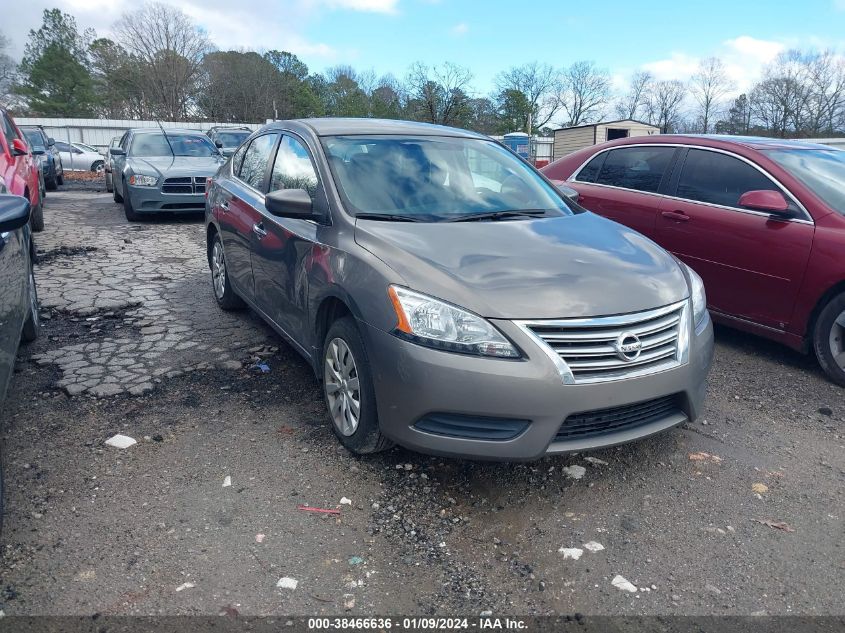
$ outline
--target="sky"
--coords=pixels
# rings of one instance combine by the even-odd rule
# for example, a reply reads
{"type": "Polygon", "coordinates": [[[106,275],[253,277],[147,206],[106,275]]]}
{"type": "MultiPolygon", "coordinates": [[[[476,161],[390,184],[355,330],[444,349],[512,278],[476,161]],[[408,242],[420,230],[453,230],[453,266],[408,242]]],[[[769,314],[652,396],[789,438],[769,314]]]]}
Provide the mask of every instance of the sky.
{"type": "MultiPolygon", "coordinates": [[[[492,90],[497,72],[534,60],[558,67],[580,60],[592,60],[611,71],[615,86],[622,90],[627,79],[635,70],[649,70],[660,79],[689,79],[701,58],[718,55],[725,62],[739,92],[750,88],[765,64],[786,48],[833,48],[845,54],[845,0],[707,0],[573,2],[564,0],[536,0],[530,3],[507,0],[236,0],[169,0],[199,22],[219,49],[287,50],[298,55],[314,71],[341,64],[403,78],[412,62],[421,61],[432,66],[448,60],[470,68],[474,75],[472,86],[476,94],[486,94],[492,90]]],[[[29,29],[38,29],[43,9],[57,7],[75,16],[81,28],[93,27],[99,36],[107,36],[121,12],[139,7],[138,0],[13,0],[15,11],[4,11],[0,29],[11,39],[13,56],[21,55],[29,29]]]]}

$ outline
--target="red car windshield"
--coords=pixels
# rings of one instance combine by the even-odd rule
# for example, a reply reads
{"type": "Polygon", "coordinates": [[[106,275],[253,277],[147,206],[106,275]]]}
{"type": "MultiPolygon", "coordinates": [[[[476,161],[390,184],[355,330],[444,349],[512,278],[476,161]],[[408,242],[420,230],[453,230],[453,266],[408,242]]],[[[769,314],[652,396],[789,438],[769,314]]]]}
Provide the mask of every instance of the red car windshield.
{"type": "Polygon", "coordinates": [[[779,150],[765,150],[766,155],[797,178],[817,195],[830,207],[834,210],[845,215],[845,151],[834,149],[797,149],[779,150]]]}

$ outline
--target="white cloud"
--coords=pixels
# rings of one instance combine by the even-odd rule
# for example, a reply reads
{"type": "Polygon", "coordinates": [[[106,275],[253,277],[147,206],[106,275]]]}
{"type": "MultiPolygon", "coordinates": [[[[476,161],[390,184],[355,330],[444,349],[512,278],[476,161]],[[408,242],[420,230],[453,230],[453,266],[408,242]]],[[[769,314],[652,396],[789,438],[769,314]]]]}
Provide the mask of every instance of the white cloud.
{"type": "Polygon", "coordinates": [[[348,9],[358,11],[384,13],[395,13],[397,8],[398,0],[324,0],[324,4],[331,8],[348,9]]]}
{"type": "Polygon", "coordinates": [[[718,48],[702,56],[691,55],[683,52],[674,52],[667,58],[643,64],[641,68],[650,71],[659,80],[675,80],[686,81],[695,73],[702,58],[712,56],[719,57],[725,65],[726,71],[735,84],[735,94],[739,94],[750,89],[759,78],[766,64],[774,60],[778,54],[790,46],[792,42],[759,39],[745,34],[723,41],[718,48]]]}
{"type": "Polygon", "coordinates": [[[833,0],[833,6],[834,10],[839,11],[845,11],[845,0],[833,0]]]}
{"type": "Polygon", "coordinates": [[[466,23],[462,22],[457,24],[451,28],[451,34],[459,36],[464,35],[469,32],[469,27],[466,23]]]}

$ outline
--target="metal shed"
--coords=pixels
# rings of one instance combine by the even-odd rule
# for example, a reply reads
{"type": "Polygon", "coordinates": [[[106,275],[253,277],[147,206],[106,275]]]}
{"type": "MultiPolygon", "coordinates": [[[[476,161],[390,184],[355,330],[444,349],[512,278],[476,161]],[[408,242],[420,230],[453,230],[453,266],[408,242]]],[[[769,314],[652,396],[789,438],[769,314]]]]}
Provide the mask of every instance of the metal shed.
{"type": "Polygon", "coordinates": [[[630,119],[619,120],[593,123],[554,130],[553,158],[557,159],[589,146],[620,138],[651,135],[660,133],[660,127],[641,121],[630,119]]]}

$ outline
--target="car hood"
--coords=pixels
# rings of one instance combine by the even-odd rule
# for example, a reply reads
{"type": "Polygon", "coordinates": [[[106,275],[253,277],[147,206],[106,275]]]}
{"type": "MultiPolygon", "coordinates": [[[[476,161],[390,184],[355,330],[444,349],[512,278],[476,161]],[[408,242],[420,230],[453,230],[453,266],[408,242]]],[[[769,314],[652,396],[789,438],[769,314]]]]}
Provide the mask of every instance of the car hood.
{"type": "Polygon", "coordinates": [[[640,311],[666,305],[688,297],[686,277],[673,257],[646,237],[621,225],[587,212],[570,216],[512,221],[440,223],[408,223],[361,220],[356,222],[356,242],[393,268],[411,288],[464,307],[488,318],[541,319],[608,315],[640,311]]]}
{"type": "Polygon", "coordinates": [[[134,172],[145,174],[165,176],[171,175],[188,176],[214,176],[222,161],[215,157],[153,157],[149,158],[131,157],[127,161],[134,172]]]}

